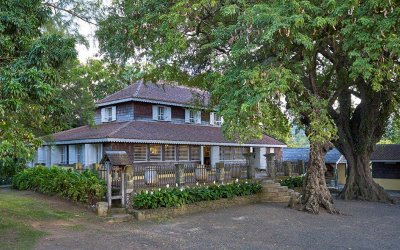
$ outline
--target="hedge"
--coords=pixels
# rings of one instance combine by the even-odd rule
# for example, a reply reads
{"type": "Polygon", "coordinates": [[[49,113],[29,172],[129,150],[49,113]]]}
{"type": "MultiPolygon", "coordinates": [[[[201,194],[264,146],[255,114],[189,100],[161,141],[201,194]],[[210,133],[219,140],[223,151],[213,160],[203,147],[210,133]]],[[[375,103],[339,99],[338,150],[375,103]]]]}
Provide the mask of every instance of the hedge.
{"type": "Polygon", "coordinates": [[[296,176],[294,177],[290,177],[280,180],[280,184],[283,186],[288,186],[288,188],[301,187],[303,187],[303,184],[304,176],[296,176]]]}
{"type": "Polygon", "coordinates": [[[24,170],[16,174],[13,178],[12,182],[13,188],[20,190],[32,190],[47,194],[56,194],[62,197],[76,201],[88,203],[92,205],[104,197],[106,190],[106,185],[104,180],[99,179],[97,173],[87,170],[81,173],[70,170],[65,170],[58,167],[51,167],[49,168],[41,166],[30,168],[24,170]]]}
{"type": "Polygon", "coordinates": [[[160,189],[153,191],[143,191],[135,196],[132,201],[133,208],[144,209],[152,209],[162,207],[178,207],[183,205],[201,201],[214,200],[225,198],[231,198],[237,196],[242,196],[255,194],[260,192],[262,188],[260,184],[243,182],[244,183],[237,183],[222,185],[213,185],[206,187],[167,188],[165,189],[160,189]]]}

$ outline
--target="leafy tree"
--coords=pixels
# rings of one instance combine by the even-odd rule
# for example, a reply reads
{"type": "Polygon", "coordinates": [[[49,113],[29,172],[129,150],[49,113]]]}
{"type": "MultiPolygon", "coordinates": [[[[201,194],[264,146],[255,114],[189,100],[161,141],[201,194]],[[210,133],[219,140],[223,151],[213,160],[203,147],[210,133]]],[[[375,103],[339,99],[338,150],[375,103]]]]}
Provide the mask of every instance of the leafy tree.
{"type": "Polygon", "coordinates": [[[110,58],[120,62],[131,60],[138,62],[145,58],[149,78],[160,78],[186,81],[190,84],[211,88],[225,121],[224,132],[232,137],[240,135],[243,140],[256,136],[266,130],[278,135],[285,133],[287,121],[282,111],[283,105],[299,127],[304,129],[311,143],[310,162],[306,182],[305,209],[317,213],[320,205],[335,213],[332,200],[324,182],[324,155],[332,146],[328,141],[334,141],[336,146],[348,159],[350,174],[342,197],[347,199],[356,198],[375,200],[389,200],[383,189],[373,182],[369,167],[369,157],[376,143],[381,138],[389,116],[394,112],[394,107],[399,98],[398,70],[399,46],[398,25],[400,9],[396,2],[366,1],[268,1],[212,1],[208,0],[194,1],[116,1],[99,23],[100,27],[97,33],[102,51],[110,58]],[[355,96],[360,102],[354,102],[355,96]]]}
{"type": "MultiPolygon", "coordinates": [[[[400,144],[400,115],[398,114],[397,114],[391,118],[388,125],[386,129],[385,135],[384,135],[382,140],[378,143],[385,144],[400,144]]],[[[400,108],[397,109],[400,110],[400,108]]]]}
{"type": "Polygon", "coordinates": [[[108,95],[120,90],[130,84],[136,76],[136,71],[131,67],[121,67],[117,65],[104,62],[100,60],[91,59],[84,64],[82,64],[77,61],[70,71],[66,72],[65,81],[62,87],[66,110],[68,111],[63,114],[61,119],[65,121],[66,128],[74,127],[93,124],[94,112],[94,106],[96,101],[101,99],[108,95]]]}
{"type": "Polygon", "coordinates": [[[34,0],[7,0],[1,2],[0,9],[0,142],[1,174],[12,175],[32,157],[35,147],[40,144],[40,140],[36,138],[37,134],[51,132],[63,127],[60,117],[65,111],[65,103],[60,92],[63,80],[62,73],[68,70],[71,61],[76,59],[75,43],[76,39],[72,36],[46,29],[49,23],[54,22],[51,9],[44,1],[34,0]]]}

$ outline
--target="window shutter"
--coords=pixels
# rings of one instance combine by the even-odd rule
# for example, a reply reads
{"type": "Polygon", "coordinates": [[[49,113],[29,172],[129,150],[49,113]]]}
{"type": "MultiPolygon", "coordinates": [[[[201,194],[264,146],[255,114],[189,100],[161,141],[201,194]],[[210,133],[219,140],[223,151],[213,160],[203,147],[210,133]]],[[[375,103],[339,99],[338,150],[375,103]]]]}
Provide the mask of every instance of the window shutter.
{"type": "Polygon", "coordinates": [[[115,121],[116,119],[116,106],[113,106],[112,109],[112,121],[115,121]]]}
{"type": "Polygon", "coordinates": [[[72,164],[77,162],[76,158],[76,154],[75,145],[69,145],[68,150],[69,148],[69,160],[68,164],[72,164]]]}
{"type": "Polygon", "coordinates": [[[158,120],[158,106],[154,105],[152,107],[152,114],[153,120],[158,120]]]}
{"type": "Polygon", "coordinates": [[[214,112],[210,112],[210,125],[214,125],[215,123],[215,113],[214,112]]]}
{"type": "Polygon", "coordinates": [[[185,122],[188,123],[190,122],[189,117],[190,119],[190,110],[189,109],[185,109],[185,122]]]}
{"type": "Polygon", "coordinates": [[[201,124],[201,111],[197,111],[196,113],[196,117],[195,121],[197,124],[201,124]]]}
{"type": "Polygon", "coordinates": [[[167,121],[171,121],[171,107],[165,107],[165,120],[167,121]]]}
{"type": "Polygon", "coordinates": [[[106,122],[105,113],[105,108],[101,108],[101,122],[106,122]]]}
{"type": "Polygon", "coordinates": [[[224,120],[222,116],[220,118],[221,122],[221,126],[224,122],[224,120]]]}

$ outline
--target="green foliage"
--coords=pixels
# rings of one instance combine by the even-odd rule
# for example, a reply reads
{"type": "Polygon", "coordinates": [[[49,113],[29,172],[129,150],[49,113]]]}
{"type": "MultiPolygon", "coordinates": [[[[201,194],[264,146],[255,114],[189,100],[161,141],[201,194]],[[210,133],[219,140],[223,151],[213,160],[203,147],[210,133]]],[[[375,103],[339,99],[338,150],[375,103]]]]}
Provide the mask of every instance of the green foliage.
{"type": "Polygon", "coordinates": [[[202,201],[215,200],[225,198],[230,198],[238,196],[242,196],[255,194],[261,192],[261,185],[257,183],[232,183],[234,184],[220,185],[212,185],[208,187],[197,187],[175,188],[161,189],[154,191],[143,191],[135,196],[133,200],[133,206],[140,209],[152,209],[162,207],[178,207],[184,205],[202,201]]]}
{"type": "Polygon", "coordinates": [[[303,187],[304,176],[294,176],[296,177],[291,177],[280,180],[279,183],[283,186],[287,186],[288,188],[303,187]]]}
{"type": "MultiPolygon", "coordinates": [[[[17,165],[21,166],[33,157],[34,150],[41,142],[35,135],[51,132],[63,127],[62,123],[58,118],[60,113],[65,111],[64,103],[60,91],[63,80],[61,76],[63,72],[68,71],[69,63],[76,58],[75,38],[66,34],[47,31],[43,28],[51,19],[52,15],[51,9],[40,0],[4,0],[0,5],[0,158],[2,162],[2,167],[9,169],[17,165]]],[[[9,171],[11,175],[16,171],[9,171]]]]}
{"type": "Polygon", "coordinates": [[[87,170],[82,173],[75,172],[71,170],[66,170],[56,167],[46,168],[48,167],[37,166],[39,167],[29,168],[20,172],[13,177],[13,187],[19,190],[34,190],[42,193],[51,194],[56,194],[74,201],[87,202],[94,205],[97,201],[102,199],[105,194],[106,189],[105,182],[97,177],[99,176],[94,172],[87,170]]]}

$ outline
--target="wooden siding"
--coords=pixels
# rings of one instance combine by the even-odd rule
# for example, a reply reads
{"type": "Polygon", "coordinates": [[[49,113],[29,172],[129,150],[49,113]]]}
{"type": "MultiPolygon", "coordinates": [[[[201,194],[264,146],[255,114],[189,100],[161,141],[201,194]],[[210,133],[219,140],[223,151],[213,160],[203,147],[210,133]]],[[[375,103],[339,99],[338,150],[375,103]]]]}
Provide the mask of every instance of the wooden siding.
{"type": "Polygon", "coordinates": [[[116,116],[116,120],[119,121],[129,121],[134,119],[134,108],[133,103],[125,103],[117,105],[116,116]]]}
{"type": "Polygon", "coordinates": [[[180,107],[171,107],[172,119],[185,119],[185,109],[180,107]]]}
{"type": "Polygon", "coordinates": [[[152,118],[152,104],[147,103],[135,102],[134,105],[134,116],[138,118],[152,118]]]}

